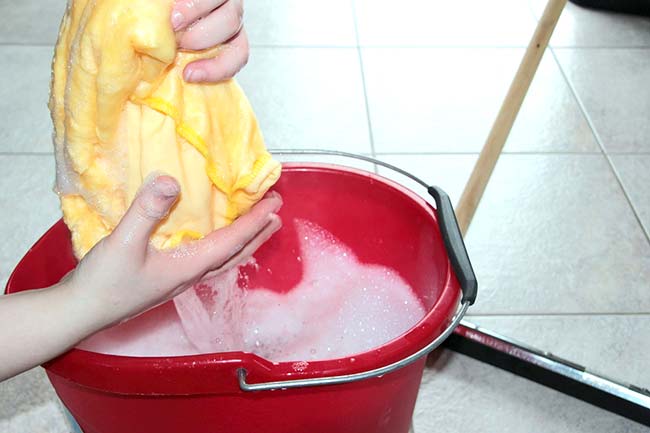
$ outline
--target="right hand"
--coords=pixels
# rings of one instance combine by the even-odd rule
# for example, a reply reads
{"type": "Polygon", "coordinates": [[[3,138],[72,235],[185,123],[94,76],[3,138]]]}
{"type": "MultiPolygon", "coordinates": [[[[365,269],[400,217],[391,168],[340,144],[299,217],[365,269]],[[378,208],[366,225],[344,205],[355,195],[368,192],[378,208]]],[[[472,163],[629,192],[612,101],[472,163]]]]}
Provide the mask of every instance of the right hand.
{"type": "Polygon", "coordinates": [[[247,36],[243,26],[243,0],[176,0],[172,12],[171,20],[180,48],[192,50],[201,50],[221,45],[225,48],[216,57],[192,62],[186,66],[183,75],[185,80],[189,82],[206,82],[215,83],[231,78],[247,63],[249,55],[249,45],[247,36]]]}
{"type": "Polygon", "coordinates": [[[208,274],[212,275],[220,273],[244,262],[276,231],[281,227],[281,222],[276,213],[283,203],[278,193],[269,193],[246,214],[239,218],[229,226],[212,232],[202,239],[168,250],[158,250],[150,244],[149,239],[155,228],[167,215],[180,193],[180,187],[173,177],[159,176],[143,185],[121,221],[112,233],[97,244],[81,261],[69,278],[75,296],[93,315],[97,330],[135,316],[178,295],[208,274]]]}

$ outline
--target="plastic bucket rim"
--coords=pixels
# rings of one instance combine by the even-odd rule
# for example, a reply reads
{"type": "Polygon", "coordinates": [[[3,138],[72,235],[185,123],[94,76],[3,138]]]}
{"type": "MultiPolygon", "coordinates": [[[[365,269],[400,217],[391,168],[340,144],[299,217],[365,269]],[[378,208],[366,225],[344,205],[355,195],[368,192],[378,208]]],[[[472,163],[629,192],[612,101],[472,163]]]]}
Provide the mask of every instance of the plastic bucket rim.
{"type": "MultiPolygon", "coordinates": [[[[422,319],[402,334],[378,347],[345,357],[307,362],[311,368],[298,373],[293,367],[298,361],[272,362],[250,352],[228,352],[166,357],[132,357],[105,354],[74,348],[57,358],[43,365],[48,372],[89,388],[95,388],[91,385],[77,383],[66,365],[92,364],[97,368],[116,368],[122,370],[141,370],[167,364],[170,369],[183,370],[189,367],[208,367],[214,364],[234,363],[233,367],[252,367],[263,368],[268,375],[282,379],[313,378],[325,375],[334,375],[347,374],[369,370],[400,360],[420,350],[440,335],[456,309],[461,292],[448,258],[445,282],[438,297],[422,319]],[[431,328],[427,337],[412,338],[418,328],[431,328]],[[359,369],[349,365],[351,360],[368,361],[362,369],[363,362],[358,362],[359,369]],[[445,318],[432,325],[433,316],[442,316],[445,318]],[[405,340],[409,340],[409,350],[402,347],[405,340]],[[138,367],[134,368],[132,363],[137,363],[138,367]],[[169,360],[173,360],[173,365],[169,365],[169,360]]],[[[395,181],[363,169],[336,164],[317,162],[283,162],[283,171],[326,171],[331,173],[359,176],[365,179],[372,179],[398,192],[424,212],[439,231],[439,227],[435,211],[429,202],[418,194],[395,181]]],[[[8,280],[7,292],[9,292],[13,275],[20,266],[20,262],[8,280]]],[[[28,252],[43,240],[45,234],[28,252]]],[[[108,391],[102,387],[97,390],[108,391]]],[[[232,376],[236,381],[236,373],[232,376]]]]}

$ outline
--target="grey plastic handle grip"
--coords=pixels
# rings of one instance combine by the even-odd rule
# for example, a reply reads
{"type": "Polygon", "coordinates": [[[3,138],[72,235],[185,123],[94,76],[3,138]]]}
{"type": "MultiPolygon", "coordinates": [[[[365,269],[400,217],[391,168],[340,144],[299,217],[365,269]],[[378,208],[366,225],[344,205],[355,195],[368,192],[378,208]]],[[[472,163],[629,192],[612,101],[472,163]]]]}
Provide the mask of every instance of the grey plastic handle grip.
{"type": "Polygon", "coordinates": [[[441,189],[435,186],[429,186],[427,190],[429,194],[433,197],[436,203],[439,226],[448,255],[453,269],[460,284],[463,295],[462,300],[463,303],[467,302],[472,306],[476,300],[478,287],[476,277],[470,261],[456,217],[454,210],[448,195],[441,189]]]}

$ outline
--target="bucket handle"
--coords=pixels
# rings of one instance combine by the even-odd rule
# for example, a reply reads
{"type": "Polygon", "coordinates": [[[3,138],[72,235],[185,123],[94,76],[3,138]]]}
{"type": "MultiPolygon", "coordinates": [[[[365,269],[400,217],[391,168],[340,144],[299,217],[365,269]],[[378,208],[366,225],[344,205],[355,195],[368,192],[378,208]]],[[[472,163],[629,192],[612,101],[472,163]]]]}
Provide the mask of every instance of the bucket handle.
{"type": "Polygon", "coordinates": [[[470,305],[474,304],[477,294],[477,281],[469,259],[451,202],[447,194],[440,187],[431,186],[410,173],[392,165],[370,157],[345,152],[322,150],[272,150],[273,154],[296,155],[328,155],[353,158],[382,166],[397,172],[413,180],[426,188],[428,193],[432,196],[435,202],[441,233],[452,267],[461,287],[462,295],[459,308],[446,329],[430,343],[416,352],[392,364],[372,370],[353,374],[315,378],[250,384],[246,380],[248,374],[246,369],[238,368],[237,373],[240,389],[246,392],[284,389],[291,389],[316,386],[344,384],[382,376],[402,368],[416,361],[441,345],[460,323],[470,305]]]}

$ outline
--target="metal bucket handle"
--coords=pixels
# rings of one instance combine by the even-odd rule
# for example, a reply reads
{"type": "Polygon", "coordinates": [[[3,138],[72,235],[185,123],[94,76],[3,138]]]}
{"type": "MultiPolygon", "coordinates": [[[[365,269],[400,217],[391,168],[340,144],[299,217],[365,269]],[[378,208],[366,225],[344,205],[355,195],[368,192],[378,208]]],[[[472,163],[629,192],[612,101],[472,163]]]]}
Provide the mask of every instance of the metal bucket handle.
{"type": "Polygon", "coordinates": [[[451,334],[461,321],[470,305],[474,304],[477,294],[477,281],[466,250],[451,202],[448,196],[442,189],[429,185],[415,176],[397,167],[370,157],[345,152],[321,150],[275,150],[271,153],[283,155],[327,155],[354,158],[382,166],[397,172],[411,179],[426,188],[435,201],[438,219],[442,236],[452,267],[461,287],[462,295],[459,308],[446,329],[436,338],[426,346],[414,353],[396,362],[376,369],[353,374],[315,378],[260,383],[252,384],[246,382],[247,372],[245,368],[238,368],[237,373],[240,389],[246,392],[297,388],[350,383],[380,376],[393,372],[414,362],[437,348],[451,334]]]}

